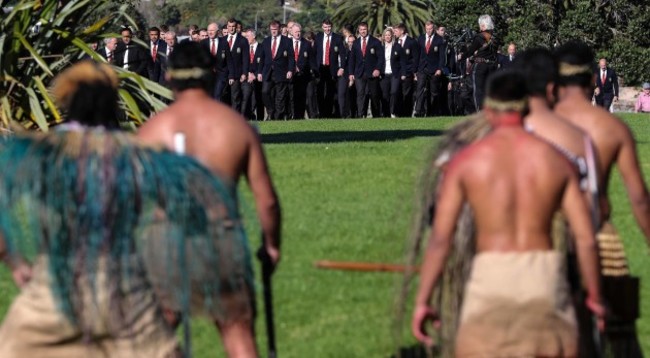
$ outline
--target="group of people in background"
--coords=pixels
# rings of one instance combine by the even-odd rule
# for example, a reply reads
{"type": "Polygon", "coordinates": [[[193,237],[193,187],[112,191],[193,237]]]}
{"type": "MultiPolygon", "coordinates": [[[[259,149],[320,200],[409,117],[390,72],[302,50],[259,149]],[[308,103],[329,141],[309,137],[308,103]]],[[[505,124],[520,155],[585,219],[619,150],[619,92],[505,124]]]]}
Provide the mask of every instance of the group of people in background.
{"type": "MultiPolygon", "coordinates": [[[[383,33],[372,37],[365,22],[360,22],[355,29],[347,25],[337,34],[330,19],[323,20],[320,33],[305,32],[300,24],[290,20],[286,25],[274,20],[269,25],[269,35],[259,43],[256,29],[246,28],[235,18],[229,19],[224,27],[212,22],[204,29],[192,24],[182,41],[197,42],[209,50],[214,60],[214,82],[212,96],[252,120],[321,118],[416,117],[443,115],[465,115],[479,110],[486,76],[498,68],[507,68],[514,59],[516,48],[514,42],[508,45],[508,55],[499,54],[500,42],[491,34],[494,27],[491,17],[484,15],[479,20],[480,31],[467,47],[451,44],[447,37],[445,27],[428,21],[425,25],[423,34],[415,39],[403,23],[386,28],[383,33]]],[[[166,86],[167,59],[180,39],[176,33],[164,25],[149,28],[147,46],[143,47],[133,42],[134,32],[128,27],[121,28],[121,38],[106,38],[97,52],[109,62],[166,86]]]]}

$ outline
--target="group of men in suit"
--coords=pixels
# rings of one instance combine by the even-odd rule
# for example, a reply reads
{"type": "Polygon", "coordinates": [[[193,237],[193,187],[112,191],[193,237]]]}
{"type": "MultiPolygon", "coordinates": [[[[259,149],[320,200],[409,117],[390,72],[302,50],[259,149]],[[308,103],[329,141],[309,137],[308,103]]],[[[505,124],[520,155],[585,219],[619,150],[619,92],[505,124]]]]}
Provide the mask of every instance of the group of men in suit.
{"type": "MultiPolygon", "coordinates": [[[[445,28],[430,21],[425,24],[425,33],[416,38],[410,36],[404,23],[387,28],[379,37],[368,34],[368,26],[365,22],[358,23],[356,37],[350,30],[342,35],[333,31],[332,21],[323,19],[321,32],[304,34],[301,25],[290,21],[286,26],[274,20],[269,25],[269,35],[258,44],[256,31],[251,28],[242,30],[241,23],[231,17],[223,30],[214,22],[207,26],[205,36],[188,38],[182,41],[196,41],[209,50],[214,59],[214,75],[213,98],[228,104],[249,119],[355,118],[374,117],[400,117],[446,115],[450,114],[447,102],[450,68],[455,56],[445,37],[445,28]]],[[[147,48],[134,43],[132,30],[125,26],[121,31],[121,42],[116,38],[107,38],[98,52],[110,62],[164,85],[168,57],[178,40],[174,31],[161,32],[156,26],[149,29],[147,48]]],[[[503,62],[511,62],[515,51],[503,62]]]]}

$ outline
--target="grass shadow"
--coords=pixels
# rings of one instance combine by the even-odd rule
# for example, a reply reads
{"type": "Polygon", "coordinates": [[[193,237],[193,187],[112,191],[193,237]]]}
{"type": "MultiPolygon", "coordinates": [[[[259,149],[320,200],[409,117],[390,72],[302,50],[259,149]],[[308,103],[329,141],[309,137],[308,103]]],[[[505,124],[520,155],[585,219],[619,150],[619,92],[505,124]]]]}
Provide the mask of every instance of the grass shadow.
{"type": "Polygon", "coordinates": [[[442,135],[445,132],[441,130],[380,130],[376,131],[308,131],[261,134],[263,144],[284,144],[301,143],[305,144],[316,143],[362,142],[385,142],[410,139],[417,137],[433,137],[442,135]]]}
{"type": "Polygon", "coordinates": [[[440,357],[440,352],[434,347],[427,350],[424,345],[417,344],[407,347],[400,347],[398,352],[390,356],[390,358],[421,358],[440,357]]]}

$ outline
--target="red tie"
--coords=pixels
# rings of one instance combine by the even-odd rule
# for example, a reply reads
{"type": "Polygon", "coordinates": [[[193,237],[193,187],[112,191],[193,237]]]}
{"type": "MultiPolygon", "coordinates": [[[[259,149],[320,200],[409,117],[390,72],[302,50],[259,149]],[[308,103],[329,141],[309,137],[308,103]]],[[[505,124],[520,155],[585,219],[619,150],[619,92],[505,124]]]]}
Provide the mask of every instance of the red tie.
{"type": "Polygon", "coordinates": [[[298,62],[299,54],[299,41],[295,41],[295,45],[294,52],[295,61],[298,62]]]}
{"type": "Polygon", "coordinates": [[[215,43],[216,39],[212,39],[210,40],[211,42],[211,47],[210,51],[213,56],[215,56],[216,52],[216,48],[215,43]]]}
{"type": "Polygon", "coordinates": [[[107,57],[107,59],[109,63],[113,63],[113,55],[112,51],[110,52],[108,52],[107,57]]]}
{"type": "Polygon", "coordinates": [[[399,39],[398,42],[401,47],[402,45],[402,39],[399,39]]]}
{"type": "Polygon", "coordinates": [[[330,42],[329,35],[326,35],[327,38],[325,46],[325,55],[324,64],[325,66],[329,66],[330,64],[330,42]]]}
{"type": "Polygon", "coordinates": [[[155,43],[152,50],[152,58],[155,63],[156,60],[157,50],[157,46],[155,43]]]}
{"type": "Polygon", "coordinates": [[[429,52],[429,48],[430,50],[432,36],[429,36],[426,45],[425,50],[428,55],[429,52]]]}
{"type": "Polygon", "coordinates": [[[362,42],[361,46],[362,56],[365,57],[366,51],[366,38],[364,37],[362,37],[362,42]]]}
{"type": "Polygon", "coordinates": [[[274,58],[276,54],[276,37],[273,37],[272,44],[272,49],[271,47],[272,53],[272,58],[274,58]]]}
{"type": "Polygon", "coordinates": [[[254,47],[252,44],[250,47],[250,63],[252,64],[254,61],[254,47]]]}
{"type": "Polygon", "coordinates": [[[233,36],[231,35],[229,35],[229,37],[228,44],[230,49],[232,49],[233,36]]]}

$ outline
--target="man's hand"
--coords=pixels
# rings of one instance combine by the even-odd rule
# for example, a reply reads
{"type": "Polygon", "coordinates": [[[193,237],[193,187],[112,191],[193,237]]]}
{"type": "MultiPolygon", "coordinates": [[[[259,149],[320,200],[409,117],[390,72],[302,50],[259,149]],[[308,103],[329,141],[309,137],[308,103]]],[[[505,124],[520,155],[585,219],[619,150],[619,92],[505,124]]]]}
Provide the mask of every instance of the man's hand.
{"type": "Polygon", "coordinates": [[[427,333],[425,327],[428,320],[432,321],[434,328],[439,329],[440,327],[440,319],[436,311],[427,305],[417,305],[414,309],[411,328],[412,332],[416,339],[421,342],[428,346],[432,346],[434,343],[432,338],[427,333]]]}
{"type": "Polygon", "coordinates": [[[15,283],[21,289],[31,280],[32,276],[32,271],[31,266],[26,262],[20,259],[20,261],[11,265],[12,269],[12,276],[15,283]]]}
{"type": "Polygon", "coordinates": [[[442,74],[441,70],[437,70],[434,75],[436,76],[440,76],[442,74]]]}
{"type": "Polygon", "coordinates": [[[597,97],[600,93],[600,91],[599,87],[596,87],[594,91],[594,93],[597,97]]]}
{"type": "Polygon", "coordinates": [[[288,71],[286,77],[287,79],[291,79],[293,74],[291,71],[288,71]]]}
{"type": "Polygon", "coordinates": [[[414,81],[418,82],[416,81],[418,81],[417,76],[417,74],[414,74],[414,81]]]}
{"type": "Polygon", "coordinates": [[[355,80],[355,79],[354,75],[349,75],[349,81],[351,81],[351,82],[355,80]]]}
{"type": "Polygon", "coordinates": [[[254,74],[253,73],[249,73],[248,76],[248,82],[251,83],[255,81],[255,79],[256,79],[254,74]]]}
{"type": "Polygon", "coordinates": [[[229,79],[228,83],[230,84],[228,85],[231,85],[236,81],[233,79],[229,79]]]}
{"type": "Polygon", "coordinates": [[[403,82],[406,78],[406,76],[402,76],[400,77],[403,82]]]}
{"type": "Polygon", "coordinates": [[[262,82],[263,80],[262,74],[258,74],[257,77],[258,82],[262,82]]]}
{"type": "Polygon", "coordinates": [[[452,89],[452,85],[450,81],[447,86],[448,91],[451,91],[452,89]]]}
{"type": "Polygon", "coordinates": [[[246,82],[247,77],[246,74],[242,74],[240,78],[240,82],[243,83],[245,80],[246,82]]]}
{"type": "Polygon", "coordinates": [[[264,244],[257,250],[257,256],[260,261],[263,265],[269,265],[271,269],[271,272],[274,272],[280,260],[280,252],[278,248],[268,245],[264,244]]]}
{"type": "Polygon", "coordinates": [[[344,70],[345,69],[342,68],[338,69],[337,74],[338,77],[342,77],[344,74],[344,70]]]}
{"type": "Polygon", "coordinates": [[[605,328],[605,315],[606,311],[604,307],[600,302],[600,301],[596,299],[592,299],[591,297],[587,297],[586,301],[586,305],[589,310],[593,313],[596,319],[597,327],[600,332],[604,332],[605,328]]]}
{"type": "Polygon", "coordinates": [[[379,77],[380,76],[380,72],[379,70],[375,70],[372,72],[372,76],[375,78],[379,77]]]}
{"type": "Polygon", "coordinates": [[[618,102],[618,96],[614,96],[613,98],[613,102],[618,102]]]}

